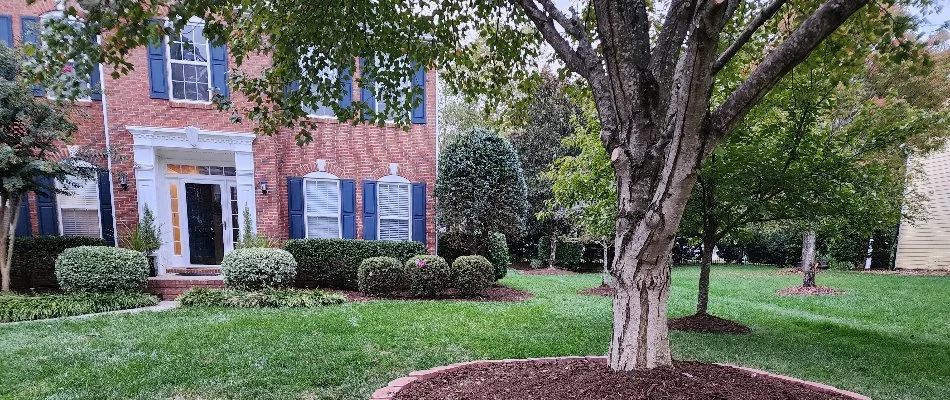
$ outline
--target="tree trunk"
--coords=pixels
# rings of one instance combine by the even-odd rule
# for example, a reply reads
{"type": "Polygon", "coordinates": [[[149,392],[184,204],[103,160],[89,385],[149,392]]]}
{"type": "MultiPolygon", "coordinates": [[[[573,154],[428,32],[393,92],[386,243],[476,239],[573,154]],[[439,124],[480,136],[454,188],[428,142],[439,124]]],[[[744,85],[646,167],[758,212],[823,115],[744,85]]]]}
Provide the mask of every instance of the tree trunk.
{"type": "Polygon", "coordinates": [[[4,245],[0,245],[0,293],[7,293],[11,292],[11,263],[15,240],[13,225],[15,226],[20,213],[19,207],[20,201],[20,196],[10,196],[9,199],[0,200],[0,239],[4,245]]]}
{"type": "Polygon", "coordinates": [[[611,282],[610,278],[609,263],[608,256],[609,258],[609,245],[605,242],[601,242],[603,254],[602,275],[602,286],[608,286],[611,282]]]}
{"type": "Polygon", "coordinates": [[[703,239],[703,244],[701,265],[696,312],[697,315],[703,315],[707,313],[708,309],[709,289],[710,273],[711,269],[712,255],[715,245],[715,240],[707,237],[703,239]]]}
{"type": "Polygon", "coordinates": [[[809,229],[803,236],[802,264],[803,280],[803,287],[815,287],[815,270],[816,264],[815,260],[816,232],[809,229]]]}
{"type": "Polygon", "coordinates": [[[550,251],[548,261],[548,268],[555,268],[556,260],[556,253],[558,238],[557,234],[552,234],[549,241],[550,243],[549,249],[550,251]]]}

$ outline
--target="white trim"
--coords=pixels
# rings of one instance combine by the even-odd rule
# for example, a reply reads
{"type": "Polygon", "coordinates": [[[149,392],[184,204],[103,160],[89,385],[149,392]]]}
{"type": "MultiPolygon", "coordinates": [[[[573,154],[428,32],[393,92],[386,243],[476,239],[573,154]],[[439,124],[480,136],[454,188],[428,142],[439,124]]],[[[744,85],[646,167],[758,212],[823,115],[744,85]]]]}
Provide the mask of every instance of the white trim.
{"type": "Polygon", "coordinates": [[[391,183],[403,183],[407,184],[411,183],[409,180],[401,176],[395,175],[389,175],[381,177],[377,180],[378,182],[391,183]]]}
{"type": "MultiPolygon", "coordinates": [[[[303,212],[305,228],[305,238],[316,237],[310,235],[309,228],[310,227],[309,220],[310,215],[307,209],[307,190],[308,182],[334,182],[337,186],[337,199],[335,215],[338,223],[337,238],[342,238],[342,220],[341,216],[342,202],[342,185],[340,179],[334,175],[324,172],[314,172],[306,176],[303,183],[303,187],[304,207],[303,212]],[[316,176],[320,176],[318,179],[316,176]]],[[[313,214],[314,217],[332,217],[329,215],[313,214]]]]}
{"type": "Polygon", "coordinates": [[[257,136],[252,133],[204,130],[193,127],[175,128],[140,126],[125,126],[133,137],[133,146],[148,146],[157,147],[210,150],[252,152],[252,145],[257,136]],[[194,140],[189,140],[189,133],[195,134],[194,140]]]}
{"type": "Polygon", "coordinates": [[[390,175],[377,180],[376,197],[376,204],[377,208],[376,215],[377,240],[383,240],[380,233],[382,225],[381,221],[384,219],[389,220],[405,220],[407,223],[407,237],[403,240],[411,241],[413,236],[412,217],[412,185],[407,179],[400,176],[390,175]],[[381,191],[379,187],[379,183],[394,185],[405,185],[407,193],[408,205],[407,206],[408,213],[405,218],[389,216],[384,217],[381,212],[382,204],[380,197],[381,191]]]}
{"type": "Polygon", "coordinates": [[[340,180],[337,176],[327,172],[319,171],[315,171],[305,175],[304,178],[320,179],[327,180],[340,180]]]}

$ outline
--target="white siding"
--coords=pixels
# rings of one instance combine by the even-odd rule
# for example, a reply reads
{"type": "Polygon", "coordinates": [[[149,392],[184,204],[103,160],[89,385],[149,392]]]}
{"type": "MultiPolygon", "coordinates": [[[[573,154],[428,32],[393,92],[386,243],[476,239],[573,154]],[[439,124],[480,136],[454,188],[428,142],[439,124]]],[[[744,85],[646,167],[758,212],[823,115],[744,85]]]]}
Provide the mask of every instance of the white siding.
{"type": "Polygon", "coordinates": [[[916,177],[914,183],[919,191],[928,197],[926,205],[926,220],[917,221],[913,226],[910,222],[903,222],[900,227],[895,266],[902,269],[950,269],[950,148],[915,161],[922,172],[921,176],[916,177]]]}

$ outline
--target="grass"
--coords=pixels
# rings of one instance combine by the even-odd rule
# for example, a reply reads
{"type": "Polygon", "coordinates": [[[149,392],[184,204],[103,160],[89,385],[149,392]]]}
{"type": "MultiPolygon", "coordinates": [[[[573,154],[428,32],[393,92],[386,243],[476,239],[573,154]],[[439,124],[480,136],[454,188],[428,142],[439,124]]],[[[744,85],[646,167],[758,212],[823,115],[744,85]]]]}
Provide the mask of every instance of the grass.
{"type": "Polygon", "coordinates": [[[79,294],[71,295],[55,294],[21,295],[9,294],[0,296],[0,322],[26,321],[88,314],[142,307],[153,306],[159,303],[154,296],[136,293],[129,294],[79,294]]]}
{"type": "MultiPolygon", "coordinates": [[[[465,360],[603,354],[607,348],[611,320],[608,298],[575,295],[576,291],[599,284],[599,275],[533,276],[510,274],[503,283],[533,292],[537,297],[524,303],[433,302],[376,301],[312,309],[182,309],[167,312],[111,316],[79,321],[40,322],[0,327],[0,398],[262,399],[367,399],[375,389],[408,372],[465,360]]],[[[945,399],[950,385],[950,279],[938,277],[909,277],[830,272],[819,275],[819,283],[848,291],[847,296],[777,297],[774,291],[801,282],[795,275],[776,275],[773,268],[715,267],[713,271],[711,313],[747,324],[755,330],[748,336],[723,336],[674,332],[670,335],[675,358],[747,365],[857,391],[877,399],[945,399]]],[[[675,268],[670,305],[671,316],[688,315],[693,309],[698,270],[691,267],[675,268]]]]}

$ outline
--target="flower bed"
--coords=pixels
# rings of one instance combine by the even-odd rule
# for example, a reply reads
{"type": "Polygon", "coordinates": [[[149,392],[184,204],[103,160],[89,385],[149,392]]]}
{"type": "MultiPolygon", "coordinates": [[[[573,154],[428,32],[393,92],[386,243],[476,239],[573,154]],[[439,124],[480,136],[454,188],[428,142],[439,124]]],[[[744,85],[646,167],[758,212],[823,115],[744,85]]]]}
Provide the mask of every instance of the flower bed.
{"type": "Polygon", "coordinates": [[[66,295],[60,294],[28,295],[0,295],[0,322],[24,321],[72,316],[143,307],[158,305],[158,299],[150,295],[138,293],[123,293],[121,294],[80,294],[66,295]]]}

